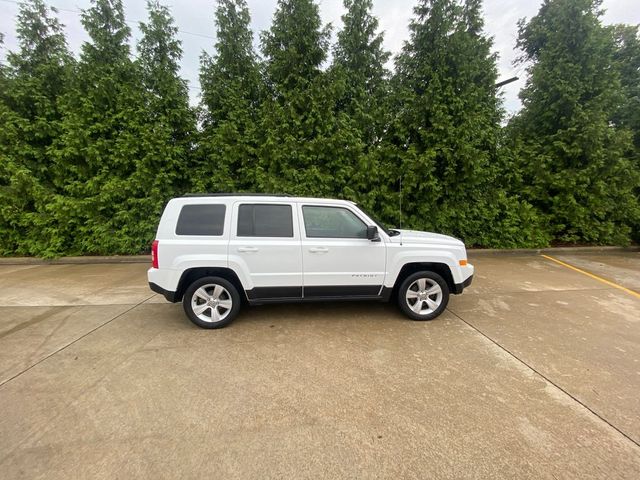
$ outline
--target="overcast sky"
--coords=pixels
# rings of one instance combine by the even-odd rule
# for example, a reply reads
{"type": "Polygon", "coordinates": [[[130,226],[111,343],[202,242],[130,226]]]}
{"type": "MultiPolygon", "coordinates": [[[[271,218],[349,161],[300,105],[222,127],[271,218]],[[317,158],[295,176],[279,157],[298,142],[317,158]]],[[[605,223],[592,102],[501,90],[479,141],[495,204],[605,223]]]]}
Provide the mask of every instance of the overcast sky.
{"type": "MultiPolygon", "coordinates": [[[[518,75],[521,80],[502,88],[507,112],[512,113],[521,108],[517,93],[524,83],[524,72],[522,66],[513,66],[513,60],[518,54],[515,48],[518,18],[534,16],[542,2],[538,0],[485,0],[484,5],[486,30],[494,39],[494,49],[499,53],[499,70],[501,80],[518,75]]],[[[214,0],[189,0],[180,2],[168,0],[164,3],[169,5],[177,25],[184,52],[182,63],[182,77],[189,81],[192,102],[197,102],[199,93],[198,72],[198,59],[203,50],[212,52],[215,39],[215,27],[213,22],[214,0]]],[[[379,19],[381,29],[384,33],[384,47],[396,55],[408,37],[408,23],[417,0],[374,0],[374,13],[379,19]]],[[[88,39],[81,25],[78,11],[91,5],[89,0],[47,0],[47,4],[58,8],[60,21],[65,25],[67,40],[73,52],[79,52],[81,44],[88,39]]],[[[640,10],[637,0],[604,0],[603,7],[606,11],[603,17],[604,23],[617,23],[640,24],[640,10]]],[[[16,50],[15,22],[18,6],[14,0],[0,0],[0,30],[5,36],[5,47],[2,53],[4,58],[7,50],[16,50]]],[[[259,32],[269,28],[278,0],[248,0],[252,18],[252,26],[257,48],[259,32]]],[[[319,0],[321,14],[324,22],[333,24],[333,36],[341,27],[341,16],[344,12],[341,0],[319,0]]],[[[133,40],[141,36],[136,22],[146,19],[145,0],[125,0],[126,15],[132,29],[133,40]]]]}

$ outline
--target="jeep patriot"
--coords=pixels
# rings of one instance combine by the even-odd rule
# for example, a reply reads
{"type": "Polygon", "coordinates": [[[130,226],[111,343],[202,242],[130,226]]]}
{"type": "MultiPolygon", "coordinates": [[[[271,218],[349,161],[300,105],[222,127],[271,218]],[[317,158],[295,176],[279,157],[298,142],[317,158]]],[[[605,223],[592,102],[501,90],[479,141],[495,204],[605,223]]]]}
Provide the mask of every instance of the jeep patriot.
{"type": "Polygon", "coordinates": [[[405,315],[414,320],[429,320],[438,316],[446,307],[451,293],[460,294],[472,281],[474,267],[467,262],[465,245],[458,239],[441,234],[399,229],[388,229],[353,202],[344,200],[249,194],[201,194],[175,198],[169,201],[162,215],[152,249],[152,267],[147,271],[150,288],[172,302],[182,301],[186,314],[193,323],[204,328],[218,328],[228,325],[238,314],[242,304],[256,305],[273,302],[360,300],[396,301],[405,315]]]}

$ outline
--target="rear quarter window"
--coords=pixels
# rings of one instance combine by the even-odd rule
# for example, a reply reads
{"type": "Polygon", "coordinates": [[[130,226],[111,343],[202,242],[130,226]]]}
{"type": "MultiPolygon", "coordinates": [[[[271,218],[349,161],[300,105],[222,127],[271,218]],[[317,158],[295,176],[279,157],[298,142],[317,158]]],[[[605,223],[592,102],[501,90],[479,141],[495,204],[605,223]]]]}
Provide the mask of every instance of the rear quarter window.
{"type": "Polygon", "coordinates": [[[225,205],[215,204],[204,204],[202,205],[184,205],[181,209],[177,223],[176,230],[177,235],[223,236],[225,214],[226,210],[225,205]]]}

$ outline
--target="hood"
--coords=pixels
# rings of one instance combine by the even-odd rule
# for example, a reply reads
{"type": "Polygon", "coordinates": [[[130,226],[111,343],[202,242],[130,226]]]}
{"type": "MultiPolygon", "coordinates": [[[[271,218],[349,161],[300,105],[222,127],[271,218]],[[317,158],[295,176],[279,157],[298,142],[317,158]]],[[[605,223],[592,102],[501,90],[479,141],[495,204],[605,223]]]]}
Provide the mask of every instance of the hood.
{"type": "Polygon", "coordinates": [[[412,230],[394,229],[401,233],[393,239],[398,240],[404,243],[438,244],[442,245],[459,246],[464,246],[463,242],[453,237],[441,234],[412,230]]]}

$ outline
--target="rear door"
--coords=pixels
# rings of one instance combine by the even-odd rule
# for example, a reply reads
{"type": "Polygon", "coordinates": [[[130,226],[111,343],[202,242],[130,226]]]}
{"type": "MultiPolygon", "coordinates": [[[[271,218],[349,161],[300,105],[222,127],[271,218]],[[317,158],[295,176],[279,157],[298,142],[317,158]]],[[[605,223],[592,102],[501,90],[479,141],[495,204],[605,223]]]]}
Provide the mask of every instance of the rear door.
{"type": "Polygon", "coordinates": [[[313,204],[300,204],[299,213],[301,217],[302,253],[304,269],[304,298],[376,296],[380,294],[383,285],[386,259],[386,250],[383,237],[374,242],[366,238],[367,223],[359,214],[356,209],[341,205],[313,204]]]}
{"type": "Polygon", "coordinates": [[[229,260],[233,267],[244,272],[251,280],[246,294],[250,300],[297,299],[302,298],[302,263],[301,242],[298,224],[298,213],[294,203],[282,202],[255,202],[241,201],[234,204],[233,209],[232,226],[229,247],[229,260]]]}

